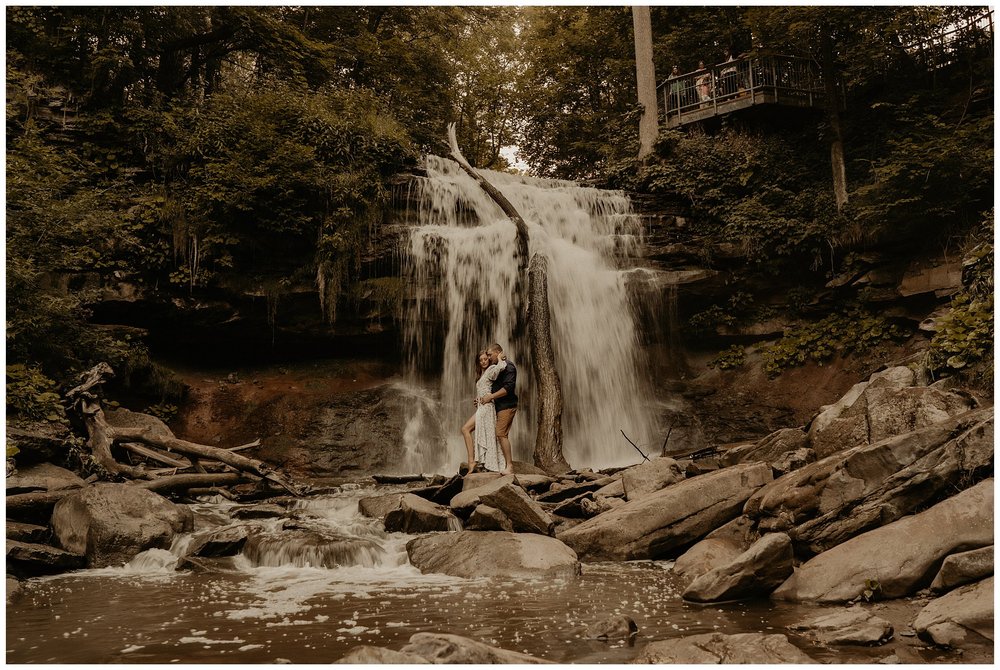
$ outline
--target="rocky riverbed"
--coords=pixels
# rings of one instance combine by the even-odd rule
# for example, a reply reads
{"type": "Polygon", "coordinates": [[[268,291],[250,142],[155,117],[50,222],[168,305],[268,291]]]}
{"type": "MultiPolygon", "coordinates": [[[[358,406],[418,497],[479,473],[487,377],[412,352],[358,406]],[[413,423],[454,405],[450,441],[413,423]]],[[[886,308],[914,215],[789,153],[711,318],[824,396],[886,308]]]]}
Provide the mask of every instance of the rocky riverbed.
{"type": "Polygon", "coordinates": [[[820,412],[804,427],[781,430],[753,443],[657,458],[630,467],[551,474],[517,462],[514,475],[363,477],[299,497],[243,489],[233,496],[173,501],[130,484],[90,483],[51,465],[26,468],[9,480],[8,519],[8,571],[27,581],[8,580],[8,658],[16,662],[200,661],[291,662],[629,662],[991,662],[993,657],[993,408],[943,381],[928,385],[918,370],[899,366],[876,373],[820,412]],[[27,495],[52,502],[49,508],[10,506],[27,495]]]}

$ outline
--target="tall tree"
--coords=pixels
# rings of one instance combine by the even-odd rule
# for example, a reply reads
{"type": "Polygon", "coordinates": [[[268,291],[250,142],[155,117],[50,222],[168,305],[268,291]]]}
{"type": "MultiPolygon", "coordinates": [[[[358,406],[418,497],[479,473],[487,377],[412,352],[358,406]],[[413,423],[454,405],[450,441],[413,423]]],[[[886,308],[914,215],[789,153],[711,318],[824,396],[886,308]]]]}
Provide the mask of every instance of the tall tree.
{"type": "Polygon", "coordinates": [[[638,100],[642,107],[642,112],[639,123],[639,159],[644,160],[652,153],[658,130],[658,109],[656,91],[656,82],[653,58],[652,32],[649,6],[632,6],[638,100]]]}

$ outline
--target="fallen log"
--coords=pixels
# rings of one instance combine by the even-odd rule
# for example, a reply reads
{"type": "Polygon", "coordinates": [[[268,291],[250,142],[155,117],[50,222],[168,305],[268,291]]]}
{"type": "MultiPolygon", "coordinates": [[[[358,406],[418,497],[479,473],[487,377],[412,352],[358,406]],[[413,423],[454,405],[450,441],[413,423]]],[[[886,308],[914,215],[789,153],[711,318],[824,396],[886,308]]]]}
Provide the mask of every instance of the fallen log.
{"type": "Polygon", "coordinates": [[[136,482],[135,486],[159,493],[182,491],[198,488],[226,486],[243,483],[250,483],[251,479],[240,473],[227,472],[225,473],[193,474],[180,474],[158,478],[150,481],[136,482]]]}
{"type": "Polygon", "coordinates": [[[52,491],[25,493],[6,496],[6,511],[8,517],[21,520],[37,521],[46,525],[51,517],[52,511],[56,503],[68,494],[82,489],[76,488],[52,491]]]}
{"type": "Polygon", "coordinates": [[[192,467],[192,463],[188,461],[171,458],[154,450],[137,443],[124,442],[119,445],[125,449],[135,454],[158,462],[172,467],[182,469],[192,467]]]}

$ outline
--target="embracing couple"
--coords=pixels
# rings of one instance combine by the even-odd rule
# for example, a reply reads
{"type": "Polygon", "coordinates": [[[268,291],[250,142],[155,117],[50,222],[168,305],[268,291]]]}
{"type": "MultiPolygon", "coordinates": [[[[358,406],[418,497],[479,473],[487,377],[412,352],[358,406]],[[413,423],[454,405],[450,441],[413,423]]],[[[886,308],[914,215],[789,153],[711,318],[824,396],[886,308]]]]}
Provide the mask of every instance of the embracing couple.
{"type": "Polygon", "coordinates": [[[517,411],[518,400],[515,390],[517,371],[515,365],[508,360],[499,344],[491,344],[486,350],[479,352],[476,358],[476,398],[473,403],[477,410],[462,427],[468,458],[468,473],[472,473],[480,463],[484,469],[512,475],[512,451],[508,436],[512,422],[517,411]]]}

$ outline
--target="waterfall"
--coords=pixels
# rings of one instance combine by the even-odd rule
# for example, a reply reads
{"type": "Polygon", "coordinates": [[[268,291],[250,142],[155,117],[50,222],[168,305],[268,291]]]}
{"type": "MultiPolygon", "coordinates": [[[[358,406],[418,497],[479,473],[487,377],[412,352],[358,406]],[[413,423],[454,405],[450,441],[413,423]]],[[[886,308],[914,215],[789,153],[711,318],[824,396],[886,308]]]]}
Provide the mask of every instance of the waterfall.
{"type": "MultiPolygon", "coordinates": [[[[523,296],[517,295],[518,269],[514,256],[516,228],[479,186],[452,161],[434,156],[427,157],[427,175],[416,184],[408,213],[410,232],[403,249],[403,273],[412,297],[403,304],[404,354],[411,383],[435,391],[447,444],[420,438],[417,406],[407,427],[409,469],[428,471],[451,469],[464,459],[465,451],[459,428],[473,412],[476,353],[492,342],[499,343],[518,367],[519,410],[510,436],[516,460],[531,461],[537,426],[534,382],[527,338],[514,333],[518,310],[524,310],[523,296]]],[[[649,371],[640,345],[625,276],[641,246],[642,228],[624,193],[581,187],[573,182],[537,179],[486,170],[482,172],[523,215],[530,233],[530,252],[548,255],[548,281],[553,345],[564,398],[564,454],[573,467],[603,467],[632,463],[639,457],[623,438],[620,429],[642,445],[657,442],[651,413],[649,371]]]]}

